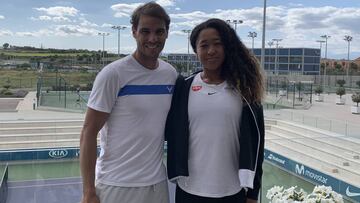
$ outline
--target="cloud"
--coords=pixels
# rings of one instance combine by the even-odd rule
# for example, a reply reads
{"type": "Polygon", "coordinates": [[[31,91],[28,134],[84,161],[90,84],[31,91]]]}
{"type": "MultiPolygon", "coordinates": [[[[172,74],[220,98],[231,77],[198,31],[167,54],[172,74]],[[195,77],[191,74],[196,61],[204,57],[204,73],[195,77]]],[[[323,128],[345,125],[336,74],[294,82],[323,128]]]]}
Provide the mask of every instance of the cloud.
{"type": "Polygon", "coordinates": [[[174,0],[158,0],[155,2],[164,7],[175,6],[175,4],[174,0]]]}
{"type": "Polygon", "coordinates": [[[16,32],[15,35],[19,37],[36,37],[53,36],[54,34],[54,32],[48,29],[40,29],[42,30],[31,32],[16,32]]]}
{"type": "Polygon", "coordinates": [[[2,15],[0,15],[0,20],[3,19],[4,19],[6,18],[2,15]]]}
{"type": "Polygon", "coordinates": [[[76,8],[72,7],[68,7],[56,6],[54,7],[45,8],[43,7],[39,8],[35,8],[36,10],[45,12],[47,15],[54,16],[75,16],[77,15],[79,11],[76,8]]]}
{"type": "Polygon", "coordinates": [[[187,36],[187,33],[185,33],[181,31],[170,31],[170,33],[168,34],[173,35],[186,36],[187,36]]]}
{"type": "Polygon", "coordinates": [[[180,11],[181,9],[182,8],[176,7],[175,10],[180,11]]]}
{"type": "Polygon", "coordinates": [[[56,35],[61,36],[96,36],[99,31],[95,29],[91,28],[84,27],[79,25],[59,25],[55,26],[56,35]]]}
{"type": "MultiPolygon", "coordinates": [[[[128,4],[120,3],[119,4],[115,4],[110,7],[113,11],[115,11],[114,17],[120,18],[125,17],[129,17],[133,12],[136,8],[144,4],[145,3],[132,3],[128,4]]],[[[173,0],[159,0],[155,2],[164,7],[176,6],[175,5],[175,1],[173,0]]]]}
{"type": "Polygon", "coordinates": [[[86,26],[91,27],[98,27],[98,25],[89,21],[82,17],[80,19],[81,23],[79,24],[82,26],[88,27],[86,26]]]}
{"type": "Polygon", "coordinates": [[[61,16],[57,16],[53,17],[49,16],[39,16],[38,18],[34,17],[30,17],[31,20],[36,21],[52,21],[57,23],[60,22],[71,22],[73,21],[69,19],[69,18],[61,16]]]}
{"type": "Polygon", "coordinates": [[[0,30],[0,36],[11,36],[14,34],[9,30],[0,30]]]}
{"type": "Polygon", "coordinates": [[[111,8],[114,12],[115,11],[114,17],[119,17],[117,18],[125,17],[129,17],[134,10],[139,6],[143,4],[144,3],[133,3],[131,4],[116,4],[111,6],[111,8]]]}
{"type": "Polygon", "coordinates": [[[112,27],[114,25],[111,24],[105,23],[100,26],[102,27],[112,27]]]}

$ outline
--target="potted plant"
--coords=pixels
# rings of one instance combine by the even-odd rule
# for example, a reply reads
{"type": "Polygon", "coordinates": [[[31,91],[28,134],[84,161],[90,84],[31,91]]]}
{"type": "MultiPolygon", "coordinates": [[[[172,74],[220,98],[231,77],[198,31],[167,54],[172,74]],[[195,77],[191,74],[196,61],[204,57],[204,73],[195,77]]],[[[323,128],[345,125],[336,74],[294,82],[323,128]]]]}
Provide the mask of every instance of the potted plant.
{"type": "Polygon", "coordinates": [[[280,88],[281,88],[279,91],[279,96],[286,96],[287,92],[286,88],[287,90],[287,83],[284,81],[283,80],[280,84],[280,88]]]}
{"type": "Polygon", "coordinates": [[[346,100],[344,97],[341,96],[345,95],[346,92],[344,87],[340,87],[336,90],[336,94],[340,96],[337,98],[336,99],[336,104],[340,105],[344,105],[346,100]]]}
{"type": "Polygon", "coordinates": [[[324,98],[324,96],[320,94],[323,93],[323,88],[321,86],[317,86],[314,91],[315,93],[315,101],[319,102],[323,102],[324,98]]]}
{"type": "Polygon", "coordinates": [[[359,105],[360,101],[360,92],[356,92],[358,93],[352,95],[352,101],[356,103],[356,106],[352,106],[351,108],[351,112],[354,114],[360,114],[360,109],[359,105]]]}

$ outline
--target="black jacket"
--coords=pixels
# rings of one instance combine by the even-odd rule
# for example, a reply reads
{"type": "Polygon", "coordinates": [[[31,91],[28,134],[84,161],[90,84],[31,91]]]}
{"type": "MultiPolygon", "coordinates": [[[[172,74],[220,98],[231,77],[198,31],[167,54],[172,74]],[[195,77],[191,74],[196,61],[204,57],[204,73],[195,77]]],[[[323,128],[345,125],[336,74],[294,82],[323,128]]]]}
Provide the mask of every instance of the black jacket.
{"type": "MultiPolygon", "coordinates": [[[[259,190],[261,186],[262,169],[262,165],[264,157],[264,119],[262,106],[258,104],[250,104],[244,99],[244,104],[240,121],[240,135],[239,139],[240,145],[239,174],[239,178],[241,186],[247,189],[247,198],[258,200],[259,190]]],[[[180,176],[188,176],[189,131],[188,104],[189,92],[194,76],[194,75],[186,79],[180,75],[176,81],[170,109],[167,119],[165,130],[165,138],[167,141],[167,167],[168,177],[170,180],[174,180],[180,176]]]]}

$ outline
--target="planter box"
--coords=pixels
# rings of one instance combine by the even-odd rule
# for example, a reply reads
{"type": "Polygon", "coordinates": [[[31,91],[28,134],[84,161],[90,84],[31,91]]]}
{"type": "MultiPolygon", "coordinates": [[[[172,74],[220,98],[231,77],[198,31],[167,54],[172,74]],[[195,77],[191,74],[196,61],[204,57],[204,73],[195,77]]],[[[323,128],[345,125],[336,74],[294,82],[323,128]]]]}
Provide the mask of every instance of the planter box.
{"type": "Polygon", "coordinates": [[[344,105],[346,101],[346,99],[344,98],[336,98],[336,104],[339,105],[344,105]]]}
{"type": "Polygon", "coordinates": [[[355,106],[351,106],[351,112],[354,114],[360,114],[360,105],[359,107],[355,106]]]}
{"type": "Polygon", "coordinates": [[[279,90],[279,96],[286,96],[287,95],[287,91],[285,90],[279,90]]]}
{"type": "Polygon", "coordinates": [[[324,96],[322,95],[315,95],[315,101],[319,102],[323,102],[324,100],[324,96]]]}

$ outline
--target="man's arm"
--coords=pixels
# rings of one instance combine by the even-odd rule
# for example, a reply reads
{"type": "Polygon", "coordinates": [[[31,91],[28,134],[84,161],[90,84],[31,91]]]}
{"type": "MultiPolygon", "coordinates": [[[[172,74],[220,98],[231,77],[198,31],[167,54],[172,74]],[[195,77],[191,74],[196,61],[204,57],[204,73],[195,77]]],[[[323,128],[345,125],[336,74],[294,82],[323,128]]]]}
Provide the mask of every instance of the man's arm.
{"type": "Polygon", "coordinates": [[[105,113],[88,108],[87,110],[83,128],[81,132],[80,143],[80,165],[83,184],[83,196],[82,203],[98,203],[100,202],[96,195],[95,186],[95,167],[97,155],[97,135],[98,133],[105,123],[109,116],[109,113],[105,113]]]}

